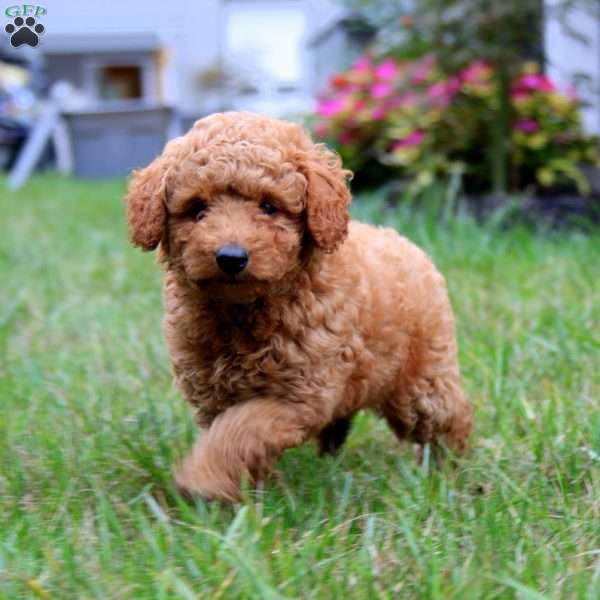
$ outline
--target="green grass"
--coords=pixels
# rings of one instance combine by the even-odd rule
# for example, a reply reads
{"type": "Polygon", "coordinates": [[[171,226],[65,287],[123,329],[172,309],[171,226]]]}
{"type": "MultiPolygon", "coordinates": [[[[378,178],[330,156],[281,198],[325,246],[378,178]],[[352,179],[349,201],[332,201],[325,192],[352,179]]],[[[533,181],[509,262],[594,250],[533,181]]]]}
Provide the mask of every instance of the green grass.
{"type": "Polygon", "coordinates": [[[184,505],[171,493],[170,466],[190,445],[195,434],[189,409],[171,384],[168,358],[161,332],[161,272],[150,256],[128,247],[122,207],[123,182],[79,183],[40,175],[17,193],[1,193],[0,279],[0,598],[174,599],[251,598],[345,599],[384,598],[476,599],[600,598],[600,242],[598,232],[537,233],[523,227],[478,226],[467,218],[439,220],[407,210],[387,211],[376,197],[356,202],[355,213],[363,219],[393,225],[428,250],[446,275],[457,315],[465,386],[477,409],[470,453],[457,463],[437,469],[418,468],[409,449],[398,444],[383,423],[368,415],[360,416],[342,454],[334,459],[318,460],[312,445],[288,452],[279,466],[284,478],[235,508],[184,505]]]}

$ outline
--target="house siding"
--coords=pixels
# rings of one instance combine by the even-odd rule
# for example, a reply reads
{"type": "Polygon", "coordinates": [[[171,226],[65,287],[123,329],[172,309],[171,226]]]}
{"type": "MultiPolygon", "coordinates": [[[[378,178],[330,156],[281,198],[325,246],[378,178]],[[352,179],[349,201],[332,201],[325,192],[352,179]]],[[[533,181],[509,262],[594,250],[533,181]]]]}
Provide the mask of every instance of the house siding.
{"type": "Polygon", "coordinates": [[[586,105],[583,111],[583,119],[586,130],[591,133],[600,134],[600,20],[598,16],[598,8],[580,8],[572,12],[568,21],[570,28],[586,40],[578,39],[566,31],[562,23],[552,16],[552,3],[547,3],[547,17],[545,29],[545,48],[548,74],[563,88],[579,83],[576,87],[578,94],[586,105]]]}
{"type": "MultiPolygon", "coordinates": [[[[115,4],[113,9],[105,3],[73,3],[68,0],[54,0],[47,4],[48,13],[42,18],[46,31],[40,47],[32,51],[43,54],[45,42],[50,49],[53,39],[67,38],[71,35],[116,36],[150,33],[156,36],[162,50],[162,66],[157,78],[161,87],[160,96],[164,102],[178,108],[181,112],[192,115],[198,115],[216,110],[227,104],[228,98],[218,97],[203,90],[198,80],[201,71],[216,66],[223,55],[224,6],[228,0],[180,0],[176,3],[166,3],[161,0],[136,0],[115,4]]],[[[340,10],[331,0],[299,0],[307,15],[307,37],[340,10]]],[[[61,73],[74,77],[74,83],[81,83],[81,73],[67,64],[69,58],[63,58],[54,68],[54,74],[61,73]]],[[[314,86],[313,60],[306,50],[305,89],[312,90],[314,86]]]]}

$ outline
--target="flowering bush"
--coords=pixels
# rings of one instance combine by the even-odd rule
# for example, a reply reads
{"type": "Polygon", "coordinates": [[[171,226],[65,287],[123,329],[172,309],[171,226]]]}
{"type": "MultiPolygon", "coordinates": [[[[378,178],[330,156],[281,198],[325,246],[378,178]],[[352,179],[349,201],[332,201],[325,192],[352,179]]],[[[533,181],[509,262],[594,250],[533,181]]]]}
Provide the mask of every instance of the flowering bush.
{"type": "MultiPolygon", "coordinates": [[[[497,110],[496,80],[493,66],[483,61],[475,61],[460,71],[450,75],[443,73],[431,55],[410,61],[399,61],[390,56],[377,60],[368,54],[358,60],[351,69],[332,77],[329,88],[317,103],[316,135],[336,145],[349,168],[368,175],[374,167],[385,168],[385,177],[395,173],[412,176],[414,190],[424,186],[435,178],[457,171],[463,173],[466,187],[475,190],[490,189],[489,146],[497,110]]],[[[588,192],[588,184],[580,169],[582,163],[600,164],[596,141],[583,133],[579,115],[579,104],[573,92],[562,93],[534,64],[526,63],[511,84],[511,135],[509,140],[511,163],[511,186],[520,189],[534,183],[540,186],[575,186],[582,193],[588,192]]]]}

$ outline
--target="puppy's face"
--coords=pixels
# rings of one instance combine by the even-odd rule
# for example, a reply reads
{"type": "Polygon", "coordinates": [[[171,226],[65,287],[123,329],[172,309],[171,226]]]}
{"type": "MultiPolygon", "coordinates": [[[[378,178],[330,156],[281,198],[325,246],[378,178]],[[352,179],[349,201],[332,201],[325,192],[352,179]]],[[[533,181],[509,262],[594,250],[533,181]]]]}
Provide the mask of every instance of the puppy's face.
{"type": "Polygon", "coordinates": [[[206,290],[216,299],[228,302],[247,302],[285,287],[290,275],[299,269],[306,254],[313,246],[332,252],[346,235],[350,197],[345,182],[348,173],[342,170],[337,156],[322,147],[314,145],[299,126],[247,113],[224,113],[198,121],[189,133],[167,145],[163,154],[147,168],[135,174],[127,197],[130,232],[133,243],[145,249],[153,249],[161,242],[163,257],[171,268],[180,270],[190,284],[206,290]]]}
{"type": "MultiPolygon", "coordinates": [[[[299,264],[305,230],[304,208],[305,182],[301,175],[290,169],[278,173],[277,179],[258,167],[253,174],[246,169],[232,170],[223,181],[216,185],[210,178],[214,168],[210,159],[206,167],[193,169],[189,164],[184,167],[185,176],[181,177],[181,168],[168,178],[167,219],[169,260],[183,269],[188,280],[198,286],[208,287],[215,297],[238,302],[268,293],[269,289],[281,283],[299,264]]],[[[230,165],[235,165],[235,160],[231,159],[230,165]]]]}

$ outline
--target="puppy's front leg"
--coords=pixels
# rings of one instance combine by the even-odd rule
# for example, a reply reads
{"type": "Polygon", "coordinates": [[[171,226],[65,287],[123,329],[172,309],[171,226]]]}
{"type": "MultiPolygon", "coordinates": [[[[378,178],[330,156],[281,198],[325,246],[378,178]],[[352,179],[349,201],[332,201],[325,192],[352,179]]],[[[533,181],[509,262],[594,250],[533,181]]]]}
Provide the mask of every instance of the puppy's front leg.
{"type": "Polygon", "coordinates": [[[240,499],[240,485],[243,478],[248,478],[251,483],[256,483],[266,477],[283,450],[302,444],[316,427],[312,422],[314,414],[307,406],[269,399],[258,399],[245,402],[228,409],[216,418],[209,428],[196,442],[191,452],[176,469],[175,480],[179,488],[185,493],[211,499],[235,501],[240,499]]]}

